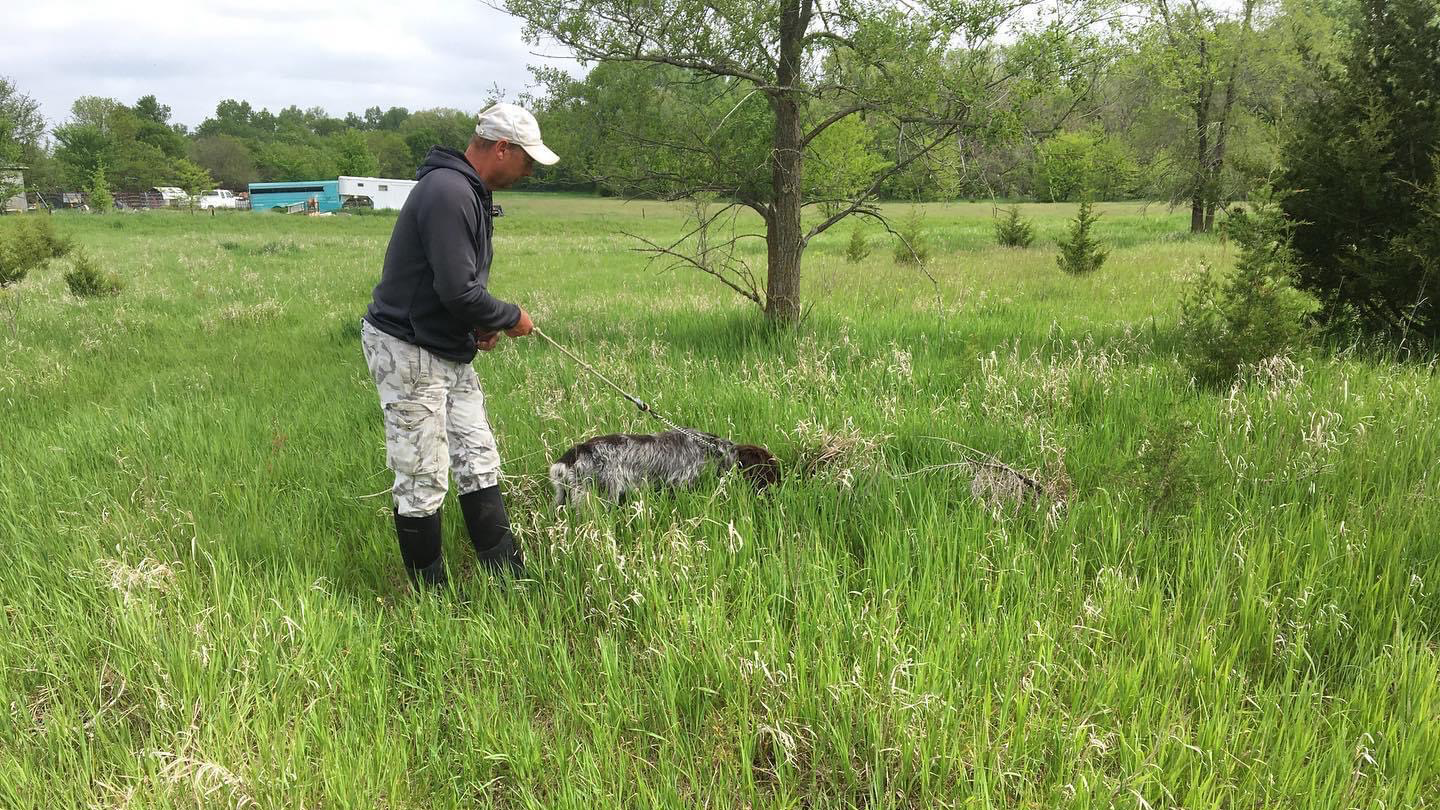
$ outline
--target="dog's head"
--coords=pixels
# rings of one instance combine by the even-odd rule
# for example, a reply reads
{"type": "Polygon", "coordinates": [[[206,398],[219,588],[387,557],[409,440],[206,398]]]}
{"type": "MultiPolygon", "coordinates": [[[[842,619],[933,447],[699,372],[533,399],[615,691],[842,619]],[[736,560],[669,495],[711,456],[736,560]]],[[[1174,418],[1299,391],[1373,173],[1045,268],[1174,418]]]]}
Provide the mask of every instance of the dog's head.
{"type": "Polygon", "coordinates": [[[778,460],[764,447],[751,444],[742,444],[735,447],[737,466],[758,492],[780,481],[780,466],[778,460]]]}

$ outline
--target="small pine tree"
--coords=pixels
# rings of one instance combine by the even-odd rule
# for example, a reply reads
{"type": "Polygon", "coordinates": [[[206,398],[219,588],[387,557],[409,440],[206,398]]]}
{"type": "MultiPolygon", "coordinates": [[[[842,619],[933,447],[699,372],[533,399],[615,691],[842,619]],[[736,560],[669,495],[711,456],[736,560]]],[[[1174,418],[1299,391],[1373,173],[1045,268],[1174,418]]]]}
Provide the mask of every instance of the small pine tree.
{"type": "Polygon", "coordinates": [[[1034,237],[1033,226],[1028,220],[1022,218],[1018,206],[1011,206],[1006,209],[1004,219],[995,219],[994,228],[997,241],[1001,246],[1024,248],[1029,246],[1032,242],[1034,237]]]}
{"type": "Polygon", "coordinates": [[[1181,303],[1180,333],[1185,347],[1182,362],[1197,380],[1208,385],[1231,380],[1238,370],[1274,356],[1286,354],[1301,346],[1309,336],[1308,320],[1320,307],[1316,298],[1295,288],[1294,281],[1299,262],[1290,241],[1295,225],[1285,218],[1283,211],[1270,194],[1261,191],[1249,211],[1236,208],[1221,225],[1240,252],[1234,272],[1219,281],[1208,267],[1184,294],[1181,303]]]}
{"type": "Polygon", "coordinates": [[[72,269],[64,273],[64,278],[71,293],[77,297],[97,297],[118,295],[124,287],[123,282],[117,274],[101,270],[96,262],[86,252],[76,250],[72,258],[72,269]]]}
{"type": "Polygon", "coordinates": [[[90,205],[94,211],[102,213],[108,212],[113,206],[114,200],[108,188],[103,165],[97,165],[92,175],[89,191],[90,199],[90,205]]]}
{"type": "Polygon", "coordinates": [[[1093,213],[1091,204],[1088,200],[1081,203],[1077,217],[1071,224],[1068,234],[1059,244],[1060,253],[1057,257],[1057,265],[1065,272],[1074,275],[1084,275],[1098,270],[1104,263],[1108,255],[1101,242],[1090,233],[1099,216],[1093,213]]]}
{"type": "Polygon", "coordinates": [[[929,249],[923,225],[923,218],[917,205],[912,207],[909,214],[899,230],[894,252],[895,262],[902,264],[923,264],[928,260],[929,249]]]}
{"type": "Polygon", "coordinates": [[[846,259],[852,263],[857,263],[864,260],[871,252],[870,245],[863,235],[859,226],[857,224],[852,230],[846,250],[846,259]]]}

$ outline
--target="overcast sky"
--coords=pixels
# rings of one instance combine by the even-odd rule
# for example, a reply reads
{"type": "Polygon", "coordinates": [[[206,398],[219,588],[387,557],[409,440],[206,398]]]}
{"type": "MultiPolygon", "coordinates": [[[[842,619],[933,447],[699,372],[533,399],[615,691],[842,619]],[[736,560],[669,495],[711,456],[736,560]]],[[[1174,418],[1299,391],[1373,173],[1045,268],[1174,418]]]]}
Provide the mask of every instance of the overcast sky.
{"type": "MultiPolygon", "coordinates": [[[[373,106],[403,106],[412,110],[442,106],[477,112],[496,83],[511,100],[530,85],[529,64],[543,63],[521,39],[521,22],[474,0],[143,0],[127,3],[110,0],[0,0],[0,71],[40,104],[51,126],[65,122],[73,99],[82,95],[110,96],[128,104],[149,93],[172,108],[172,120],[193,127],[214,112],[217,102],[232,97],[275,112],[288,105],[319,106],[338,117],[373,106]]],[[[554,63],[573,69],[573,61],[554,63]]]]}

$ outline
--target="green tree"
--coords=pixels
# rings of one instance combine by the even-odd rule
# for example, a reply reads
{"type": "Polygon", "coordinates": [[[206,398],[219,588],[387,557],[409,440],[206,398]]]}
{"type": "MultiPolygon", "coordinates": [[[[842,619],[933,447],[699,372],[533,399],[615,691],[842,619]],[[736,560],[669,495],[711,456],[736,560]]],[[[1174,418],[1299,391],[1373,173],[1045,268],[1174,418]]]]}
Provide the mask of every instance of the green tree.
{"type": "Polygon", "coordinates": [[[56,145],[54,156],[60,167],[59,173],[62,184],[72,189],[85,187],[92,179],[97,169],[113,157],[111,141],[99,127],[89,124],[74,123],[59,127],[54,130],[56,145]]]}
{"type": "Polygon", "coordinates": [[[196,132],[201,137],[224,135],[242,138],[255,136],[265,129],[257,123],[255,111],[248,102],[231,99],[227,99],[218,103],[214,115],[201,123],[196,132]]]}
{"type": "Polygon", "coordinates": [[[140,118],[129,108],[122,105],[113,110],[109,118],[107,139],[109,143],[108,156],[105,162],[107,177],[113,190],[132,192],[144,191],[167,183],[173,169],[173,162],[184,154],[184,140],[172,130],[151,120],[140,118]]]}
{"type": "Polygon", "coordinates": [[[10,164],[27,161],[40,148],[45,128],[45,122],[40,112],[38,102],[20,90],[9,78],[0,76],[0,164],[10,164]]]}
{"type": "MultiPolygon", "coordinates": [[[[410,111],[403,107],[392,107],[380,114],[371,128],[380,131],[399,131],[411,115],[410,111]]],[[[369,112],[367,109],[366,118],[369,122],[369,112]]]]}
{"type": "MultiPolygon", "coordinates": [[[[135,105],[124,109],[123,116],[129,119],[127,125],[133,128],[133,139],[153,146],[170,159],[178,159],[185,155],[187,147],[185,138],[169,121],[171,111],[169,106],[160,104],[154,95],[147,95],[138,99],[135,105]]],[[[117,130],[116,137],[122,137],[117,130]]]]}
{"type": "Polygon", "coordinates": [[[371,151],[363,134],[357,130],[351,129],[340,133],[329,139],[329,144],[335,155],[338,174],[353,176],[376,176],[379,172],[379,162],[371,151]]]}
{"type": "Polygon", "coordinates": [[[189,158],[212,175],[220,187],[232,189],[244,189],[252,182],[256,182],[258,177],[254,159],[246,142],[234,136],[221,134],[196,138],[189,144],[189,158]]]}
{"type": "Polygon", "coordinates": [[[846,257],[849,262],[856,263],[862,261],[869,256],[871,249],[858,224],[852,227],[850,238],[846,250],[846,257]]]}
{"type": "Polygon", "coordinates": [[[110,188],[127,191],[143,191],[166,183],[173,170],[173,163],[185,154],[186,144],[184,137],[166,122],[170,111],[150,96],[140,99],[135,110],[109,98],[86,96],[76,100],[72,108],[72,121],[54,131],[57,147],[54,155],[62,167],[61,178],[72,188],[86,185],[93,178],[96,168],[103,163],[110,188]]]}
{"type": "Polygon", "coordinates": [[[186,159],[177,160],[174,170],[174,183],[189,195],[189,207],[193,215],[198,196],[216,186],[215,180],[207,170],[196,163],[186,159]]]}
{"type": "Polygon", "coordinates": [[[918,206],[912,205],[907,216],[894,233],[896,237],[893,253],[895,263],[924,265],[929,260],[929,244],[924,225],[924,218],[918,206]]]}
{"type": "Polygon", "coordinates": [[[383,177],[404,179],[413,177],[418,166],[413,160],[409,148],[402,137],[394,131],[373,131],[366,133],[365,137],[370,153],[375,156],[378,166],[377,173],[383,177]]]}
{"type": "Polygon", "coordinates": [[[92,174],[87,190],[89,194],[89,205],[95,212],[106,213],[113,207],[113,198],[110,192],[103,164],[96,166],[92,174]]]}
{"type": "Polygon", "coordinates": [[[1279,182],[1291,192],[1283,203],[1287,214],[1296,224],[1293,240],[1299,259],[1299,284],[1319,295],[1327,320],[1355,316],[1368,329],[1404,335],[1412,330],[1431,337],[1440,335],[1440,204],[1440,177],[1436,177],[1440,148],[1440,18],[1434,0],[1361,0],[1351,43],[1340,70],[1323,70],[1326,79],[1320,94],[1301,110],[1297,127],[1284,149],[1284,170],[1279,182]]]}
{"type": "Polygon", "coordinates": [[[1084,198],[1110,200],[1128,198],[1133,192],[1138,169],[1122,143],[1097,132],[1077,132],[1058,135],[1042,143],[1037,152],[1035,166],[1037,196],[1051,201],[1074,201],[1084,198]]]}
{"type": "Polygon", "coordinates": [[[1086,200],[1081,202],[1077,215],[1065,237],[1059,243],[1060,252],[1056,259],[1058,267],[1065,272],[1072,275],[1085,275],[1097,271],[1104,263],[1108,256],[1108,252],[1098,238],[1091,232],[1099,216],[1093,212],[1091,202],[1086,200]]]}
{"type": "MultiPolygon", "coordinates": [[[[811,239],[853,214],[883,217],[873,200],[887,179],[960,137],[989,140],[1004,136],[1028,100],[1077,70],[1074,65],[1090,55],[1073,33],[1087,28],[1090,2],[1044,4],[1049,14],[1028,31],[1016,28],[1033,2],[998,3],[976,0],[893,5],[844,0],[782,0],[777,4],[714,4],[697,0],[673,0],[662,8],[623,0],[506,0],[505,9],[526,21],[530,39],[555,39],[585,62],[627,62],[659,66],[647,76],[629,72],[622,77],[638,87],[649,77],[653,89],[614,110],[593,111],[604,123],[603,149],[624,149],[626,142],[644,150],[617,181],[647,193],[675,196],[714,192],[755,211],[764,223],[764,235],[738,234],[734,238],[763,238],[768,248],[764,289],[745,286],[748,265],[731,263],[727,283],[763,306],[770,321],[788,323],[800,319],[801,258],[811,239]],[[832,126],[861,115],[870,126],[903,133],[903,147],[830,214],[806,228],[801,214],[808,203],[805,167],[809,147],[832,126]],[[644,118],[621,114],[639,108],[660,114],[644,118]]],[[[576,84],[550,76],[550,90],[568,98],[576,84]]],[[[658,255],[675,256],[687,237],[670,245],[651,245],[658,255]]],[[[710,273],[709,263],[690,257],[690,265],[710,273]]]]}
{"type": "Polygon", "coordinates": [[[1223,182],[1235,131],[1246,107],[1240,103],[1256,80],[1257,46],[1254,22],[1275,0],[1240,0],[1238,10],[1233,14],[1196,0],[1147,0],[1144,4],[1151,16],[1150,23],[1140,30],[1138,67],[1157,85],[1148,97],[1163,117],[1162,136],[1165,141],[1156,158],[1173,201],[1187,201],[1191,209],[1191,232],[1209,232],[1213,226],[1215,212],[1228,196],[1223,182]]]}
{"type": "Polygon", "coordinates": [[[994,230],[998,244],[1002,246],[1024,248],[1029,246],[1033,241],[1034,236],[1032,223],[1022,217],[1019,207],[1013,205],[1005,210],[1005,216],[994,220],[994,230]]]}
{"type": "Polygon", "coordinates": [[[808,201],[817,202],[828,217],[851,203],[855,196],[872,183],[875,176],[887,167],[888,161],[874,150],[875,131],[856,115],[837,122],[819,134],[806,147],[804,176],[808,201]]]}
{"type": "Polygon", "coordinates": [[[71,123],[95,128],[103,134],[109,136],[114,114],[124,105],[114,98],[94,96],[81,96],[72,103],[71,112],[71,123]]]}
{"type": "Polygon", "coordinates": [[[419,166],[432,146],[439,145],[458,150],[464,149],[475,127],[475,115],[457,110],[442,108],[418,111],[405,119],[399,130],[411,152],[412,167],[419,166]]]}
{"type": "MultiPolygon", "coordinates": [[[[18,87],[8,78],[0,76],[0,169],[14,165],[30,167],[44,156],[42,141],[45,125],[38,103],[31,97],[19,91],[18,87]]],[[[0,210],[5,202],[24,190],[21,186],[8,180],[11,175],[7,172],[0,172],[0,210]]]]}
{"type": "Polygon", "coordinates": [[[1307,319],[1319,306],[1313,297],[1294,288],[1296,261],[1290,242],[1292,226],[1270,196],[1261,193],[1249,211],[1237,207],[1223,222],[1224,230],[1240,249],[1234,271],[1218,282],[1208,267],[1186,292],[1181,303],[1182,362],[1201,383],[1224,383],[1243,367],[1299,348],[1308,337],[1307,319]]]}
{"type": "Polygon", "coordinates": [[[256,159],[260,174],[269,181],[291,181],[324,179],[336,177],[340,173],[333,152],[304,143],[295,143],[284,141],[275,141],[261,146],[256,159]]]}

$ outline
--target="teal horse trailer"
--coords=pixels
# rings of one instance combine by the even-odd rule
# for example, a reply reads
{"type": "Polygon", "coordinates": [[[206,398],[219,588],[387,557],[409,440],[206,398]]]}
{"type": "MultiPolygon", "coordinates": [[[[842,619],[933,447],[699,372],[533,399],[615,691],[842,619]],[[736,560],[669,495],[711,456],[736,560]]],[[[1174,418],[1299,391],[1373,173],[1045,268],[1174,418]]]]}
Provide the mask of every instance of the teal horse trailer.
{"type": "Polygon", "coordinates": [[[311,200],[315,200],[315,209],[321,212],[338,211],[342,206],[338,180],[312,181],[253,183],[248,185],[251,209],[257,211],[306,203],[311,200]]]}

